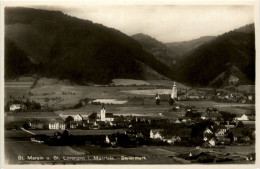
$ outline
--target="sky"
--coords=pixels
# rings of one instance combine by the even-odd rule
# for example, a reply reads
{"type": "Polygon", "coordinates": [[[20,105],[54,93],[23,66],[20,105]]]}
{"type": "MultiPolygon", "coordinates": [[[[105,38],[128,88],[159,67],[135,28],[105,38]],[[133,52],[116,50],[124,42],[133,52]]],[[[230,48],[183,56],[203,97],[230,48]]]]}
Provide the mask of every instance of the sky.
{"type": "Polygon", "coordinates": [[[35,8],[39,8],[53,10],[59,10],[69,15],[84,19],[90,20],[95,23],[99,23],[105,26],[117,29],[130,36],[139,33],[143,33],[153,37],[160,41],[165,43],[174,42],[186,41],[198,38],[202,36],[216,36],[245,25],[254,22],[254,7],[247,5],[203,5],[136,5],[88,5],[75,5],[69,6],[65,5],[45,6],[34,6],[35,8]]]}

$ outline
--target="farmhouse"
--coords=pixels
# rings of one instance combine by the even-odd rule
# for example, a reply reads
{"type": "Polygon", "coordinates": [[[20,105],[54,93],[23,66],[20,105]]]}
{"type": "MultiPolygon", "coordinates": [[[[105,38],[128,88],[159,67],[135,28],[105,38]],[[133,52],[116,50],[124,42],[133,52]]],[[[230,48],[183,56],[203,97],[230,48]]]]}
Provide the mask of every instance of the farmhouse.
{"type": "Polygon", "coordinates": [[[240,117],[236,118],[236,120],[241,121],[255,121],[255,116],[252,114],[244,114],[240,117]]]}
{"type": "Polygon", "coordinates": [[[13,111],[18,110],[23,108],[23,105],[21,104],[11,104],[9,107],[10,111],[13,111]]]}
{"type": "Polygon", "coordinates": [[[80,114],[76,114],[78,115],[74,116],[74,121],[82,121],[83,119],[83,118],[80,114]]]}
{"type": "Polygon", "coordinates": [[[28,123],[31,129],[43,129],[44,125],[41,121],[40,123],[40,120],[36,119],[32,119],[31,121],[30,119],[28,123]]]}
{"type": "Polygon", "coordinates": [[[162,140],[163,139],[163,135],[162,137],[161,132],[164,130],[160,129],[152,129],[154,130],[150,130],[150,138],[153,139],[158,139],[162,140]]]}
{"type": "Polygon", "coordinates": [[[222,130],[218,129],[215,133],[215,136],[218,137],[224,137],[225,136],[225,132],[222,130]]]}
{"type": "Polygon", "coordinates": [[[49,129],[55,130],[59,130],[60,129],[64,130],[66,125],[65,124],[63,121],[59,120],[56,120],[49,123],[49,129]]]}

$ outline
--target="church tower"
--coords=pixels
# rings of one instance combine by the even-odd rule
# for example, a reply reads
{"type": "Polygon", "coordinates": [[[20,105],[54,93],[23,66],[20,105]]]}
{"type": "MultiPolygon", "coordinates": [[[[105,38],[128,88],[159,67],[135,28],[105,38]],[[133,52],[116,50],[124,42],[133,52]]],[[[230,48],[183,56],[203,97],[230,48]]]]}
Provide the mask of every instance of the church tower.
{"type": "Polygon", "coordinates": [[[106,119],[106,111],[104,106],[103,104],[101,111],[101,117],[100,115],[101,121],[105,121],[106,119]]]}
{"type": "Polygon", "coordinates": [[[175,83],[174,81],[174,85],[173,85],[171,97],[172,99],[176,99],[177,97],[177,88],[175,83]]]}

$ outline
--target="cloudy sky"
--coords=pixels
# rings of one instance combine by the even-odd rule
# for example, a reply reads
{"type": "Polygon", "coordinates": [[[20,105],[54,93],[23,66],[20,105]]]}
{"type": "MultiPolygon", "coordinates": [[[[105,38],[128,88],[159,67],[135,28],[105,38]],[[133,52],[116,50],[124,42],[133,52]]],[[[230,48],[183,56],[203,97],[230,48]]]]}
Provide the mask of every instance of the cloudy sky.
{"type": "Polygon", "coordinates": [[[171,42],[184,41],[210,35],[219,35],[231,30],[254,22],[254,6],[236,5],[226,5],[218,6],[214,5],[206,6],[192,5],[194,6],[182,5],[108,5],[76,5],[70,6],[60,5],[58,6],[33,6],[36,8],[40,8],[54,10],[60,10],[69,15],[84,19],[90,20],[96,23],[100,23],[106,26],[117,29],[128,35],[132,35],[138,33],[143,33],[151,36],[163,42],[171,42]]]}

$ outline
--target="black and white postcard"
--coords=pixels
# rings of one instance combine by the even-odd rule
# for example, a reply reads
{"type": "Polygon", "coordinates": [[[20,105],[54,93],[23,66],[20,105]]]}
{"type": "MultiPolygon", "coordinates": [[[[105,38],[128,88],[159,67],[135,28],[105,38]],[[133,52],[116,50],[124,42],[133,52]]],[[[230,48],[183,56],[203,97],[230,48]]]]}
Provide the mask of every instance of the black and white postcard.
{"type": "Polygon", "coordinates": [[[259,168],[257,117],[257,76],[257,60],[259,40],[259,1],[238,2],[234,1],[196,2],[188,1],[184,2],[170,1],[157,2],[139,1],[112,1],[82,2],[62,1],[50,2],[24,1],[20,2],[1,2],[1,83],[2,87],[1,94],[1,157],[4,169],[13,166],[20,167],[50,165],[58,167],[65,166],[95,167],[101,165],[113,165],[114,167],[139,165],[143,168],[164,165],[169,169],[179,164],[183,168],[200,166],[209,168],[217,165],[226,168],[236,165],[240,168],[259,168]]]}

